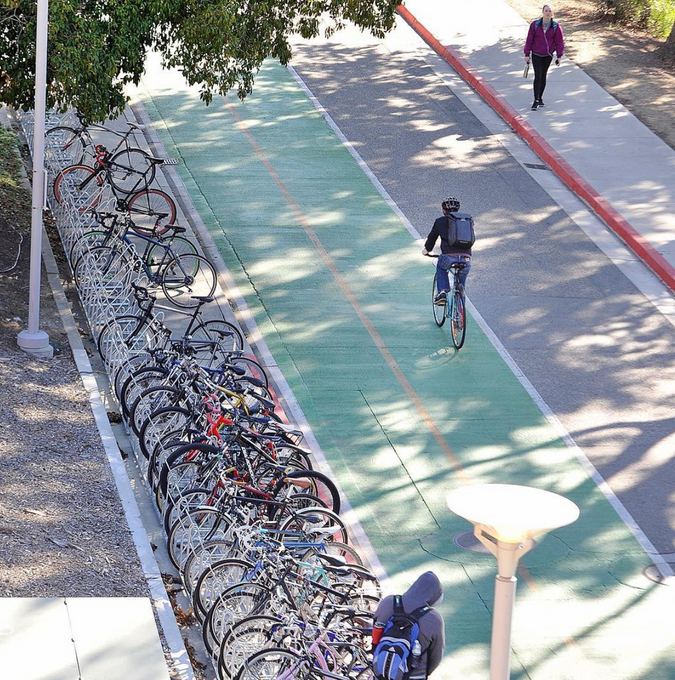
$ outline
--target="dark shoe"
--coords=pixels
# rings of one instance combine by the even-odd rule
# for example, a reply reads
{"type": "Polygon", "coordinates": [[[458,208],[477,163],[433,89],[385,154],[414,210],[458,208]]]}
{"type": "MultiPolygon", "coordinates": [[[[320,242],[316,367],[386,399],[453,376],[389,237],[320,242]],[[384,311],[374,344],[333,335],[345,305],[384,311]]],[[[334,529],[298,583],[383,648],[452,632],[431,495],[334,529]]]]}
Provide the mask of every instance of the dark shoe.
{"type": "Polygon", "coordinates": [[[434,304],[439,305],[445,305],[446,303],[446,292],[441,292],[436,295],[436,296],[434,300],[434,304]]]}
{"type": "Polygon", "coordinates": [[[539,102],[536,100],[532,103],[531,110],[537,110],[538,106],[539,106],[539,102]]]}
{"type": "Polygon", "coordinates": [[[545,105],[542,99],[539,99],[538,102],[539,107],[545,107],[545,105]]]}

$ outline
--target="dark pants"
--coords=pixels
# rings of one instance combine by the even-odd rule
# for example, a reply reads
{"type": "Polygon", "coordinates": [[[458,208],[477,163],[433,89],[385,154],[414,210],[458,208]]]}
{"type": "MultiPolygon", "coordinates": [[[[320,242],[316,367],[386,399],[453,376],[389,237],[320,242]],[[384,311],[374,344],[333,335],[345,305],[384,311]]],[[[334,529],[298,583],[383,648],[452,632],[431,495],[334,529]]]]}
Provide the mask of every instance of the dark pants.
{"type": "Polygon", "coordinates": [[[534,100],[541,100],[545,89],[547,72],[552,62],[552,56],[550,55],[542,56],[532,53],[532,62],[534,70],[534,100]]]}

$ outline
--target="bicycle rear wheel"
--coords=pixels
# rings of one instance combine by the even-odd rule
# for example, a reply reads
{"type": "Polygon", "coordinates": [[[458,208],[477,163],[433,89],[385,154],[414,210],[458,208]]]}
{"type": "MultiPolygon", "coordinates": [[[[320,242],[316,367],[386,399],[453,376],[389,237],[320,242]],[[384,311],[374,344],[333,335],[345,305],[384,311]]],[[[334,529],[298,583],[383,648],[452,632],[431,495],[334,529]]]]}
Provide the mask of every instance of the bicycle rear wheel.
{"type": "Polygon", "coordinates": [[[264,680],[270,678],[276,678],[285,672],[289,673],[288,677],[301,678],[311,677],[309,670],[310,662],[297,654],[280,648],[271,648],[262,650],[254,654],[244,662],[236,676],[237,680],[264,680]]]}
{"type": "Polygon", "coordinates": [[[120,191],[127,194],[131,193],[139,188],[146,187],[154,180],[156,171],[154,164],[149,161],[150,155],[142,149],[136,148],[122,149],[110,159],[110,175],[111,183],[120,191]]]}
{"type": "Polygon", "coordinates": [[[174,224],[177,212],[175,202],[167,193],[156,189],[148,189],[133,194],[126,205],[132,216],[132,229],[143,234],[153,232],[159,236],[167,232],[167,225],[174,224]]]}
{"type": "Polygon", "coordinates": [[[433,314],[435,322],[438,327],[442,327],[445,322],[446,316],[446,305],[441,305],[437,304],[436,299],[438,295],[437,282],[437,274],[434,275],[432,290],[432,302],[433,314]]]}
{"type": "Polygon", "coordinates": [[[453,344],[457,350],[461,349],[465,341],[466,329],[466,314],[465,301],[463,291],[457,290],[453,291],[450,314],[451,318],[451,332],[453,344]]]}
{"type": "Polygon", "coordinates": [[[183,254],[177,256],[164,266],[160,276],[160,282],[166,298],[175,305],[182,308],[193,308],[199,305],[200,301],[195,297],[211,297],[215,291],[217,280],[215,268],[205,257],[193,254],[183,254]]]}

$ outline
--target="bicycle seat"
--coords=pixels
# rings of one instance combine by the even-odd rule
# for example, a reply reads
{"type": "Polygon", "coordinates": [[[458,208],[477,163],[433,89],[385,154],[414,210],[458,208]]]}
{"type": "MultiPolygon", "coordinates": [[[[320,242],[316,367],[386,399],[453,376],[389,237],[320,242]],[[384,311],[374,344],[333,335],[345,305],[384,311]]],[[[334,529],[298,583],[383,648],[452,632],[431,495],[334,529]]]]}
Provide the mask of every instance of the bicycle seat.
{"type": "Polygon", "coordinates": [[[455,269],[459,271],[464,270],[462,269],[466,268],[467,264],[466,262],[456,262],[450,265],[450,269],[455,269]]]}
{"type": "MultiPolygon", "coordinates": [[[[203,303],[209,303],[213,301],[215,299],[211,296],[191,296],[191,298],[199,301],[203,303]]],[[[181,228],[183,232],[186,229],[182,228],[181,228]]]]}
{"type": "Polygon", "coordinates": [[[165,159],[161,158],[149,156],[145,159],[153,164],[157,164],[159,165],[164,163],[165,159]]]}
{"type": "Polygon", "coordinates": [[[171,224],[169,225],[165,225],[162,227],[166,230],[171,230],[176,234],[184,233],[188,230],[184,227],[180,226],[176,224],[171,224]]]}
{"type": "Polygon", "coordinates": [[[141,131],[145,130],[145,126],[128,121],[127,120],[127,124],[130,128],[141,131]]]}

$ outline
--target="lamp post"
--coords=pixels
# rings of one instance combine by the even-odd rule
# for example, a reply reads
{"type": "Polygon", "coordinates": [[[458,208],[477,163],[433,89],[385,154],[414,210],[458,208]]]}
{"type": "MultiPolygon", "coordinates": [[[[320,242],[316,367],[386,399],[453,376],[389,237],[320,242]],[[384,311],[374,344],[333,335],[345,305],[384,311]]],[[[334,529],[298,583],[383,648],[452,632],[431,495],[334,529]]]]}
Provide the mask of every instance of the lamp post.
{"type": "Polygon", "coordinates": [[[32,207],[29,288],[29,301],[28,328],[18,334],[17,343],[23,350],[41,356],[51,357],[53,352],[47,333],[39,329],[41,261],[43,213],[45,189],[44,147],[46,108],[46,82],[48,19],[48,0],[38,0],[37,9],[35,88],[34,129],[33,138],[32,207]]]}
{"type": "Polygon", "coordinates": [[[517,579],[515,575],[520,557],[528,552],[534,546],[534,539],[552,530],[573,523],[579,517],[579,508],[571,501],[557,494],[525,486],[498,484],[484,484],[464,487],[447,494],[446,501],[449,509],[473,524],[475,537],[497,558],[490,664],[490,680],[510,680],[511,631],[517,579]]]}

